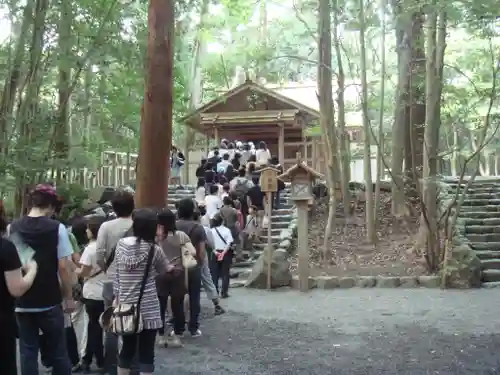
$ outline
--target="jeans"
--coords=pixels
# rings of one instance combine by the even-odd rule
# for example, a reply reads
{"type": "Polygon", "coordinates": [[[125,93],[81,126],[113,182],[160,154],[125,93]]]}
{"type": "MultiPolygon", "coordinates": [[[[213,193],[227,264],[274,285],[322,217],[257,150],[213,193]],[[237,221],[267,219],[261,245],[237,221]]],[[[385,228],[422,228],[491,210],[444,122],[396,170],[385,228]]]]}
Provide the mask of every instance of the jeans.
{"type": "MultiPolygon", "coordinates": [[[[104,339],[104,366],[106,374],[113,375],[117,375],[119,336],[112,332],[105,332],[104,339]]],[[[105,282],[103,285],[103,293],[104,307],[107,308],[112,305],[114,297],[113,292],[113,282],[105,282]]],[[[135,356],[132,362],[132,370],[131,374],[137,373],[137,368],[138,368],[135,356]]]]}
{"type": "Polygon", "coordinates": [[[272,200],[273,198],[272,207],[274,209],[279,209],[280,205],[280,192],[279,190],[273,193],[272,194],[272,200]]]}
{"type": "Polygon", "coordinates": [[[156,330],[150,330],[146,329],[139,333],[134,335],[126,335],[122,337],[123,343],[119,356],[119,367],[125,369],[131,369],[134,359],[137,354],[139,365],[139,371],[142,373],[154,373],[154,351],[156,335],[156,330]]]}
{"type": "Polygon", "coordinates": [[[17,375],[17,364],[16,359],[17,355],[16,342],[16,321],[14,312],[0,312],[0,326],[2,330],[2,334],[0,336],[0,362],[3,375],[17,375]]]}
{"type": "MultiPolygon", "coordinates": [[[[199,329],[199,318],[201,307],[201,267],[197,267],[188,271],[188,293],[190,308],[190,316],[188,326],[189,332],[194,333],[199,329]]],[[[182,335],[185,330],[185,325],[184,296],[171,296],[171,304],[172,314],[174,319],[172,321],[175,334],[182,335]]]]}
{"type": "Polygon", "coordinates": [[[40,312],[20,312],[16,313],[19,329],[19,340],[21,363],[21,375],[38,375],[38,356],[40,347],[39,332],[41,330],[48,343],[46,355],[52,366],[52,375],[71,375],[72,368],[68,354],[64,324],[64,317],[62,307],[59,305],[49,310],[40,312]]]}
{"type": "Polygon", "coordinates": [[[93,357],[95,357],[97,366],[100,368],[104,367],[103,331],[99,323],[99,317],[104,311],[104,302],[97,300],[84,300],[85,307],[88,317],[87,339],[85,355],[82,359],[82,363],[89,366],[92,362],[93,357]]]}
{"type": "Polygon", "coordinates": [[[219,279],[223,280],[222,281],[221,295],[227,295],[229,287],[230,281],[230,270],[232,263],[233,254],[231,250],[229,250],[221,261],[218,261],[214,253],[211,258],[211,271],[213,282],[218,293],[219,291],[219,279]]]}
{"type": "MultiPolygon", "coordinates": [[[[70,361],[73,366],[79,364],[80,360],[80,356],[78,350],[78,343],[75,331],[73,325],[65,328],[66,345],[70,361]]],[[[40,352],[41,362],[45,367],[49,368],[53,367],[52,362],[50,351],[51,343],[46,335],[42,333],[39,337],[40,352]]]]}
{"type": "Polygon", "coordinates": [[[211,274],[211,272],[209,266],[209,255],[207,254],[204,259],[203,264],[201,268],[201,282],[204,289],[207,295],[208,299],[213,300],[217,298],[218,297],[218,293],[213,281],[211,274]]]}

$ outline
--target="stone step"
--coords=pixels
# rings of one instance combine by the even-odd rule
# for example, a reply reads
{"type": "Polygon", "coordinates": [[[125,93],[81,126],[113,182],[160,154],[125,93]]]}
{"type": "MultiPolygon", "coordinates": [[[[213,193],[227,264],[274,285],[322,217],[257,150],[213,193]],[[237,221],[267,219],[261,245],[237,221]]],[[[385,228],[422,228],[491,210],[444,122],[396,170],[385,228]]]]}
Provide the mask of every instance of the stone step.
{"type": "MultiPolygon", "coordinates": [[[[497,193],[500,189],[500,187],[479,187],[475,188],[470,188],[468,189],[466,194],[468,195],[481,194],[488,194],[497,193]]],[[[447,191],[452,194],[456,194],[456,189],[452,188],[447,191]]],[[[458,194],[463,194],[465,191],[465,189],[460,189],[458,194]]]]}
{"type": "MultiPolygon", "coordinates": [[[[485,212],[481,211],[471,211],[463,212],[461,211],[459,215],[460,218],[469,219],[477,219],[500,218],[500,212],[489,211],[485,212]]],[[[475,208],[476,210],[479,208],[475,208]]]]}
{"type": "Polygon", "coordinates": [[[500,270],[496,269],[486,269],[482,271],[482,276],[483,282],[500,282],[500,270]]]}
{"type": "Polygon", "coordinates": [[[285,214],[282,214],[278,215],[273,215],[271,218],[273,223],[274,222],[290,222],[293,218],[293,216],[291,215],[285,214]]]}
{"type": "Polygon", "coordinates": [[[273,220],[271,225],[272,227],[272,229],[280,229],[280,230],[288,228],[289,224],[289,222],[285,221],[275,221],[273,220]]]}
{"type": "Polygon", "coordinates": [[[230,277],[234,279],[235,278],[248,278],[251,273],[252,269],[251,267],[238,267],[236,268],[231,268],[230,277]]]}
{"type": "Polygon", "coordinates": [[[490,269],[496,269],[500,270],[500,258],[493,258],[491,259],[482,259],[481,261],[481,265],[483,270],[490,269]]]}
{"type": "Polygon", "coordinates": [[[464,222],[466,226],[495,226],[499,225],[500,227],[500,217],[498,218],[486,218],[482,219],[464,218],[462,219],[464,222]]]}
{"type": "Polygon", "coordinates": [[[480,206],[484,207],[485,206],[494,205],[496,206],[500,205],[500,199],[488,198],[490,199],[465,199],[463,203],[462,207],[467,206],[480,206]]]}
{"type": "Polygon", "coordinates": [[[245,261],[241,261],[233,264],[232,267],[241,268],[251,268],[255,262],[255,260],[247,260],[245,261]]]}
{"type": "Polygon", "coordinates": [[[473,199],[500,199],[500,191],[493,191],[495,192],[485,193],[471,193],[473,194],[468,193],[467,196],[468,198],[473,199]]]}
{"type": "Polygon", "coordinates": [[[482,288],[489,288],[487,289],[499,288],[500,286],[500,281],[495,281],[497,282],[483,282],[482,284],[482,288]]]}
{"type": "Polygon", "coordinates": [[[464,206],[460,207],[460,212],[462,213],[473,212],[477,212],[477,210],[480,210],[486,212],[500,212],[500,205],[486,205],[482,206],[464,206]]]}
{"type": "Polygon", "coordinates": [[[500,242],[500,233],[498,234],[469,234],[466,236],[469,240],[469,241],[473,243],[476,242],[500,242]]]}
{"type": "Polygon", "coordinates": [[[500,259],[500,250],[481,250],[479,251],[475,251],[476,256],[481,260],[494,259],[500,259]]]}
{"type": "Polygon", "coordinates": [[[471,248],[477,251],[500,251],[500,242],[474,242],[469,244],[471,248]]]}
{"type": "Polygon", "coordinates": [[[500,233],[500,226],[488,225],[466,225],[465,230],[466,233],[475,234],[485,234],[496,233],[500,233]]]}
{"type": "Polygon", "coordinates": [[[293,210],[291,209],[273,209],[272,212],[272,216],[285,215],[289,215],[293,214],[293,210]]]}

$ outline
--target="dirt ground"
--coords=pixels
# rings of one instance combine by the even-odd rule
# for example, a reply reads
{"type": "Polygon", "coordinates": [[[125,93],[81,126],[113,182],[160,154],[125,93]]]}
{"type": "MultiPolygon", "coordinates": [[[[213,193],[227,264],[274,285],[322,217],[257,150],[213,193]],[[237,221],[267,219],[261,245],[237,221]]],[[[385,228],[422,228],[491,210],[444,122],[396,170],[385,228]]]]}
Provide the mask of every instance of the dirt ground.
{"type": "MultiPolygon", "coordinates": [[[[341,206],[337,207],[335,228],[331,237],[328,258],[328,262],[322,262],[320,256],[323,246],[324,233],[328,214],[328,208],[326,203],[319,203],[315,208],[309,220],[309,242],[311,270],[311,276],[325,275],[336,276],[395,276],[418,275],[426,274],[425,269],[420,261],[410,251],[414,243],[413,236],[418,232],[418,222],[414,217],[402,222],[396,223],[390,214],[390,194],[383,194],[381,202],[381,209],[378,215],[377,232],[378,242],[376,246],[366,243],[365,218],[364,207],[359,207],[352,217],[344,217],[341,206]]],[[[296,255],[292,262],[292,272],[296,272],[296,255]]]]}

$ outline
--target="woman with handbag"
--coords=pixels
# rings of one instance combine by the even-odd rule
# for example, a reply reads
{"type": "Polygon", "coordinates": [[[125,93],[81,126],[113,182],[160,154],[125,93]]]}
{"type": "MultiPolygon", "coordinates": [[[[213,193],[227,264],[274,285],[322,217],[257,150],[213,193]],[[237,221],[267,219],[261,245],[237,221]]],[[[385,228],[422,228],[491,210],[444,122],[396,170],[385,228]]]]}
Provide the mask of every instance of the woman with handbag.
{"type": "Polygon", "coordinates": [[[154,350],[157,331],[163,326],[155,282],[157,275],[166,272],[171,266],[167,265],[165,256],[161,248],[155,244],[155,240],[157,229],[157,214],[152,209],[139,209],[132,214],[132,223],[133,236],[123,238],[118,241],[115,254],[115,276],[113,284],[115,299],[113,312],[111,318],[113,331],[122,337],[122,347],[119,354],[117,375],[129,375],[133,358],[138,350],[139,371],[143,375],[154,373],[154,350]]]}
{"type": "Polygon", "coordinates": [[[222,286],[220,294],[222,298],[228,298],[229,296],[228,292],[230,280],[230,268],[232,264],[233,256],[233,248],[232,250],[233,237],[230,229],[223,225],[224,220],[220,214],[216,214],[212,221],[212,233],[214,241],[214,250],[212,254],[211,265],[211,272],[214,284],[219,293],[219,279],[222,279],[222,286]]]}
{"type": "Polygon", "coordinates": [[[165,326],[159,330],[160,336],[158,342],[159,346],[182,347],[180,337],[184,331],[185,321],[184,311],[178,308],[183,306],[185,296],[187,292],[186,278],[187,274],[183,264],[182,250],[187,243],[191,244],[192,250],[195,251],[188,236],[184,232],[176,230],[176,215],[170,210],[165,208],[158,216],[158,223],[157,238],[167,259],[170,266],[168,271],[159,275],[156,279],[156,283],[160,308],[161,318],[164,326],[168,299],[170,296],[172,314],[173,332],[168,339],[165,336],[165,326]]]}

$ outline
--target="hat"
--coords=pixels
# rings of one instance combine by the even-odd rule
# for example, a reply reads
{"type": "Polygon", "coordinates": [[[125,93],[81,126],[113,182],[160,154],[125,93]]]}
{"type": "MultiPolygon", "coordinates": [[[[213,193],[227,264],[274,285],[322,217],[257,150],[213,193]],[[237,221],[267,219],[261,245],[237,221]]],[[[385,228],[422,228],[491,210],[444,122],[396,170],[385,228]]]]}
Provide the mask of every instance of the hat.
{"type": "Polygon", "coordinates": [[[56,196],[57,197],[56,189],[51,185],[49,184],[39,184],[37,185],[36,185],[33,191],[34,192],[44,193],[44,194],[56,196]]]}

